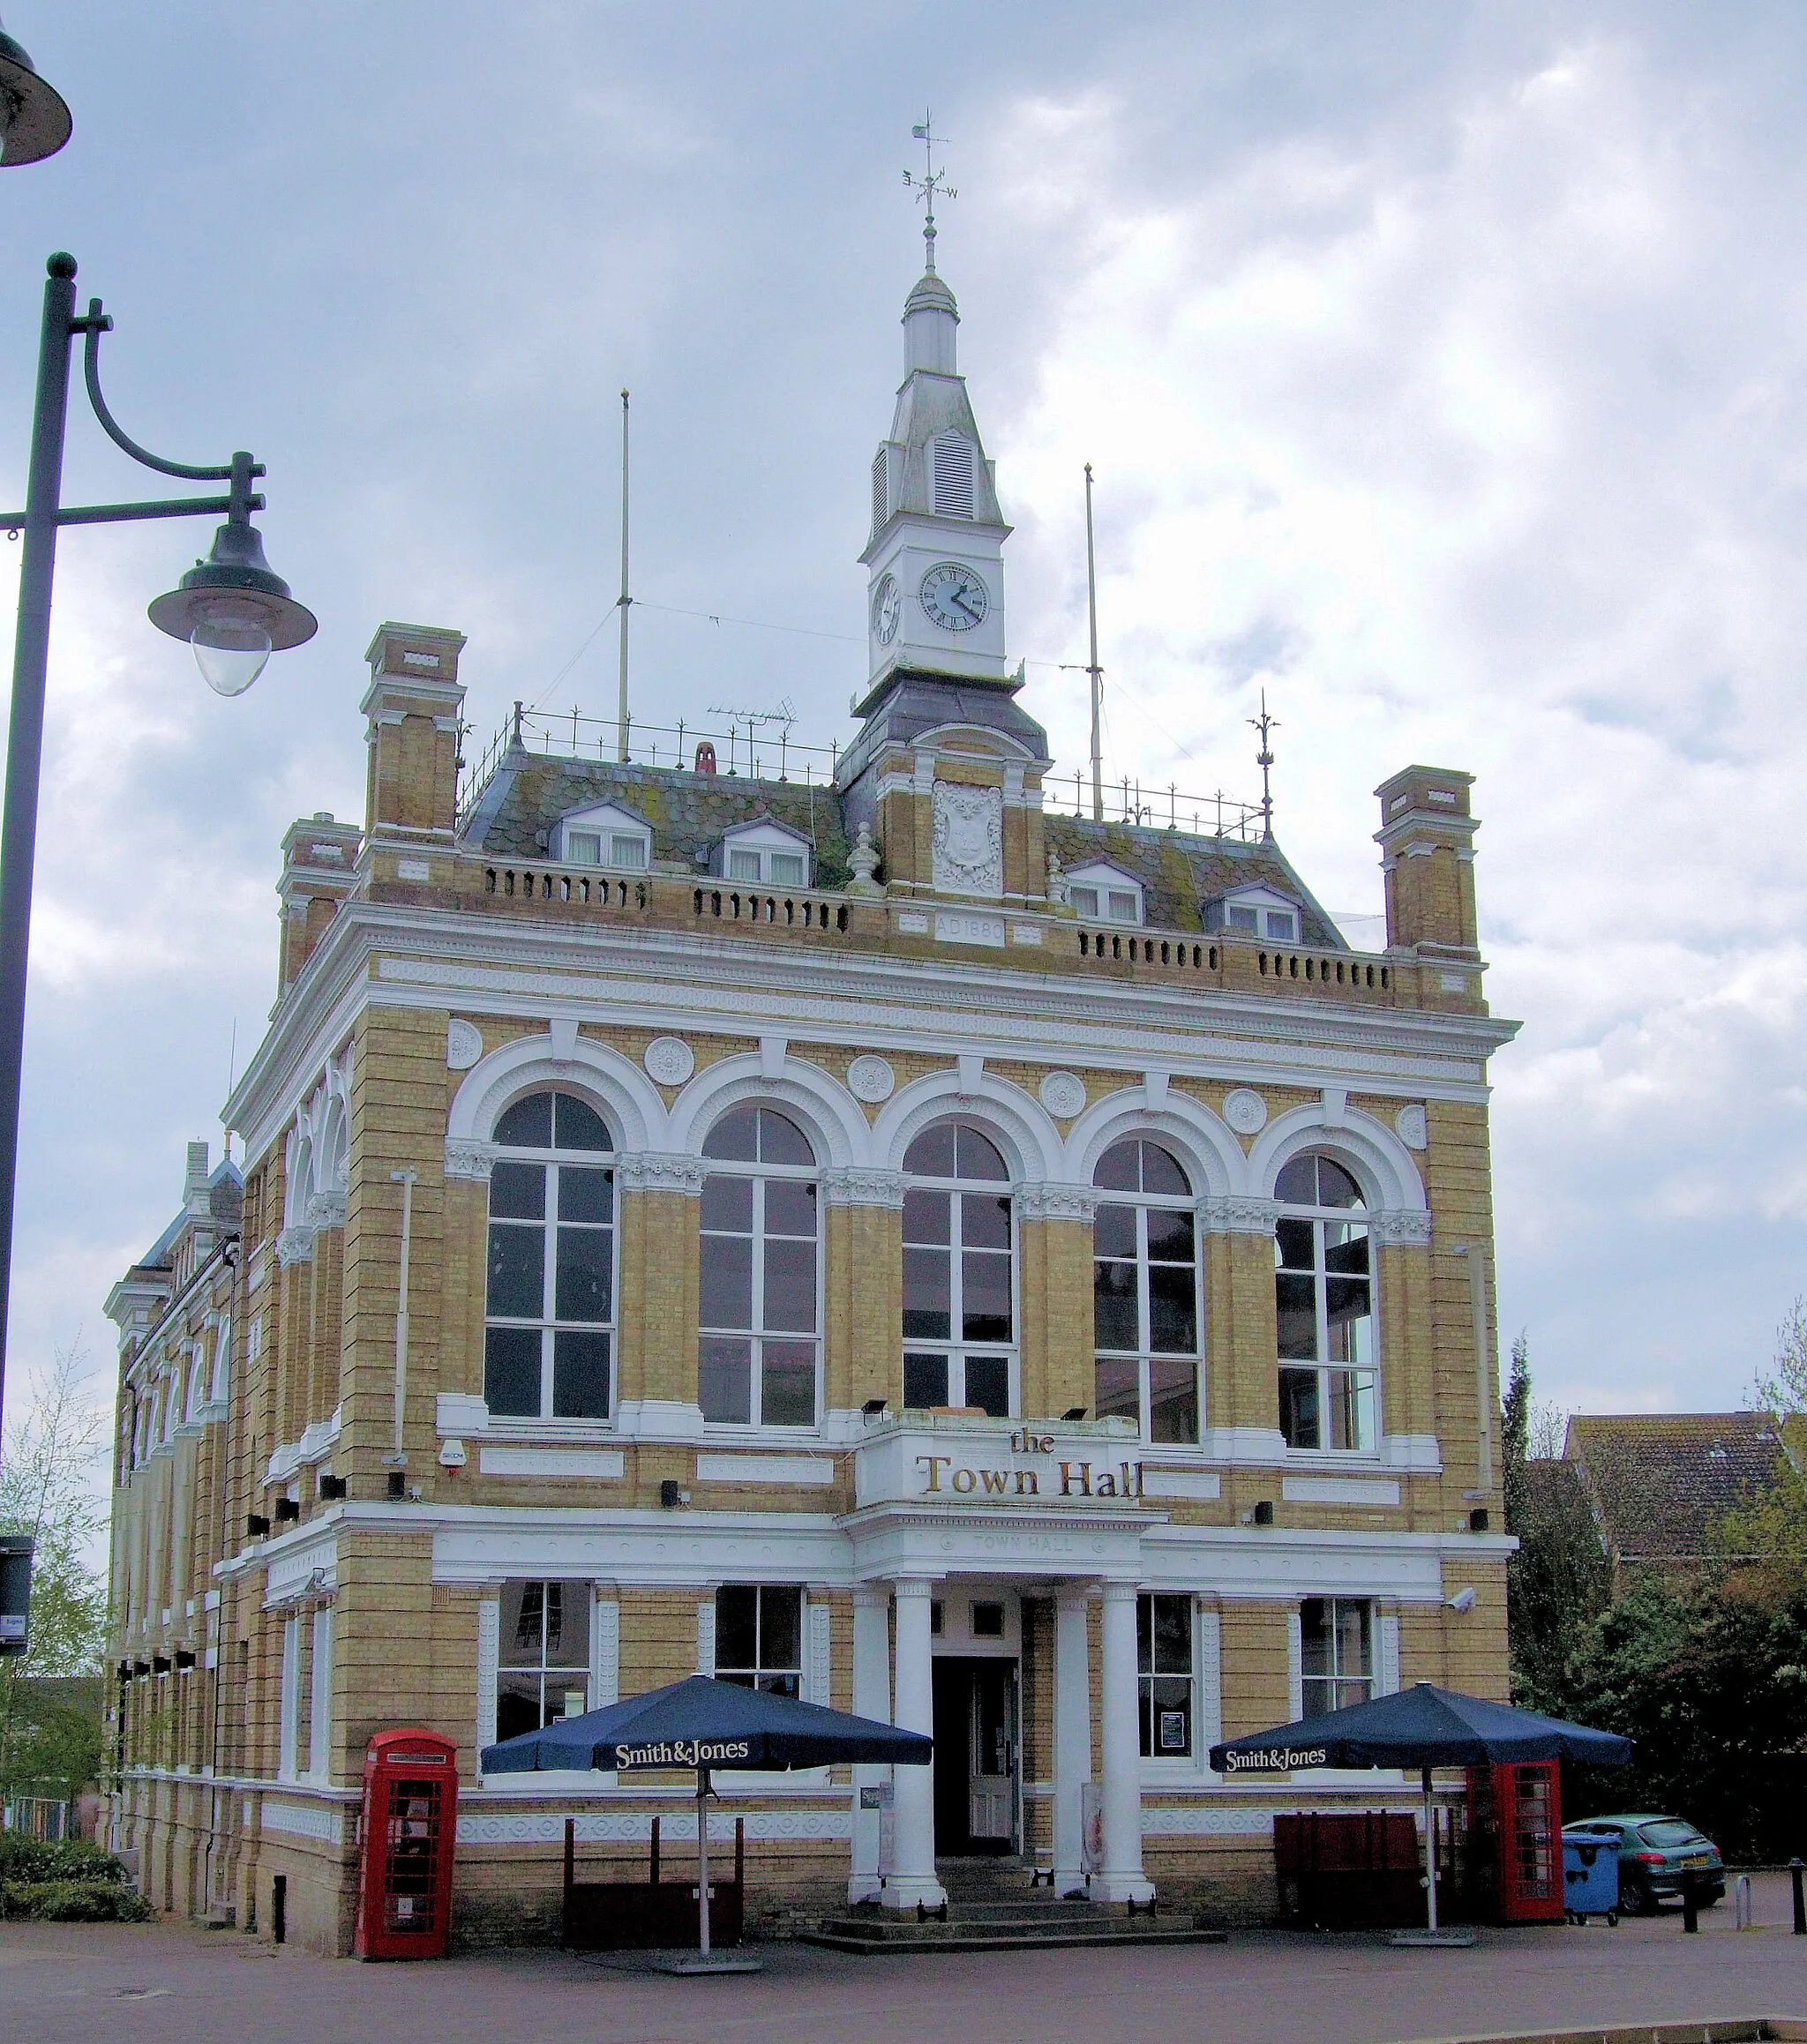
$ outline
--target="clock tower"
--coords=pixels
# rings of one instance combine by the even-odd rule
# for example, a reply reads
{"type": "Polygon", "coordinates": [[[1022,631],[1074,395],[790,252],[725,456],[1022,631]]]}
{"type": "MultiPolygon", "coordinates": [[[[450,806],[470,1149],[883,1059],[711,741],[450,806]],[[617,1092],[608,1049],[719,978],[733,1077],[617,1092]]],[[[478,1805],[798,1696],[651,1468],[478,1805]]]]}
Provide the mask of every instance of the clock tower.
{"type": "Polygon", "coordinates": [[[902,670],[1006,684],[1002,543],[1010,530],[1000,513],[992,464],[985,454],[963,380],[956,368],[957,303],[935,267],[933,216],[926,228],[926,267],[904,304],[905,369],[889,436],[879,447],[872,467],[872,520],[869,541],[859,559],[868,567],[869,703],[890,675],[902,670]]]}

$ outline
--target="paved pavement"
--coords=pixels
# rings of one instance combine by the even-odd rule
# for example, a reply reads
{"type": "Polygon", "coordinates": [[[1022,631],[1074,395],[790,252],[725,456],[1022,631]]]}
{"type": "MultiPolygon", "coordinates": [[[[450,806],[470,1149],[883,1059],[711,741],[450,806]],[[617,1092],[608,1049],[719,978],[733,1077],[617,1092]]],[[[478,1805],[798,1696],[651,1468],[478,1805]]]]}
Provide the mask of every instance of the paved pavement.
{"type": "Polygon", "coordinates": [[[767,1970],[757,1976],[692,1980],[648,1974],[633,1960],[520,1951],[404,1966],[326,1960],[189,1926],[0,1926],[0,2035],[41,2044],[96,2044],[122,2033],[139,2044],[326,2044],[357,2038],[388,2044],[1398,2044],[1406,2040],[1493,2037],[1526,2029],[1773,2014],[1807,2018],[1807,1939],[1789,1935],[1786,1881],[1758,1876],[1755,1931],[1734,1930],[1729,1898],[1688,1937],[1676,1913],[1619,1925],[1487,1932],[1473,1950],[1395,1950],[1374,1935],[1239,1935],[1224,1946],[859,1958],[791,1945],[756,1947],[767,1970]]]}

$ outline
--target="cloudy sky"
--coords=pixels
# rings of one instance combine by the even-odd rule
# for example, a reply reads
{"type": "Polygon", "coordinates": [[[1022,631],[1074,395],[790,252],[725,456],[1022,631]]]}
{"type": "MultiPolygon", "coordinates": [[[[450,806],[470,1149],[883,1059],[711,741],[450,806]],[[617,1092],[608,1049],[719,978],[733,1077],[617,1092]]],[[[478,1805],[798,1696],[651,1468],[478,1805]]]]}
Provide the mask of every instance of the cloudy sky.
{"type": "MultiPolygon", "coordinates": [[[[1473,772],[1490,1000],[1526,1027],[1494,1069],[1503,1327],[1527,1332],[1541,1394],[1585,1409],[1715,1408],[1741,1399],[1803,1273],[1807,865],[1799,813],[1807,439],[1802,123],[1807,17],[1797,5],[1450,0],[843,5],[339,0],[254,9],[221,0],[8,0],[5,21],[75,109],[75,140],[52,162],[0,175],[0,509],[21,502],[43,255],[67,247],[118,322],[102,358],[115,412],[158,452],[199,462],[248,444],[269,467],[268,551],[322,625],[238,703],[217,701],[142,610],[206,542],[201,526],[115,528],[66,535],[60,558],[20,1174],[14,1375],[79,1336],[106,1359],[105,1290],[174,1210],[186,1138],[214,1139],[234,1045],[242,1069],[273,996],[277,841],[297,814],[362,814],[364,646],[386,617],[461,628],[472,722],[486,735],[517,697],[602,714],[611,706],[619,390],[634,393],[637,698],[697,724],[714,705],[795,702],[800,736],[842,739],[862,659],[866,469],[900,371],[899,305],[919,266],[908,129],[932,101],[959,195],[941,213],[941,266],[960,296],[962,358],[1010,519],[1010,638],[1062,762],[1083,756],[1081,467],[1096,465],[1111,776],[1256,793],[1249,717],[1263,687],[1276,715],[1278,835],[1323,902],[1349,919],[1379,910],[1373,786],[1410,760],[1473,772]]],[[[157,491],[78,416],[67,464],[71,500],[157,491]]]]}

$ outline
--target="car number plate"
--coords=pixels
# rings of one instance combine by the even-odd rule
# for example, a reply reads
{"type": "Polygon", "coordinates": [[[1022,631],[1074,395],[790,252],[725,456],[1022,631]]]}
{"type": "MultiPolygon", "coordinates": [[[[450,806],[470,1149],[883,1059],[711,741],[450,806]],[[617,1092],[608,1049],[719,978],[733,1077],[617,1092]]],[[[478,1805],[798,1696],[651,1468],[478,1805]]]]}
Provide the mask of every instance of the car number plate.
{"type": "Polygon", "coordinates": [[[1703,1853],[1684,1855],[1681,1862],[1684,1868],[1697,1868],[1708,1866],[1711,1862],[1709,1855],[1703,1853]]]}

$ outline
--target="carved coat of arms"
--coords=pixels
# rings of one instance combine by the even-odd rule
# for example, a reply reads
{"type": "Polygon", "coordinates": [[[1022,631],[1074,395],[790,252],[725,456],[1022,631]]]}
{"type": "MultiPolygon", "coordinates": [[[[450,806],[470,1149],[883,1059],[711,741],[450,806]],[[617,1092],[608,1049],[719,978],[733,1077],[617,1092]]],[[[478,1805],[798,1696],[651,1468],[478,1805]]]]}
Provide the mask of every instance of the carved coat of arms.
{"type": "Polygon", "coordinates": [[[933,796],[933,883],[938,889],[998,897],[1002,892],[1002,793],[1001,789],[963,786],[936,781],[933,796]]]}

